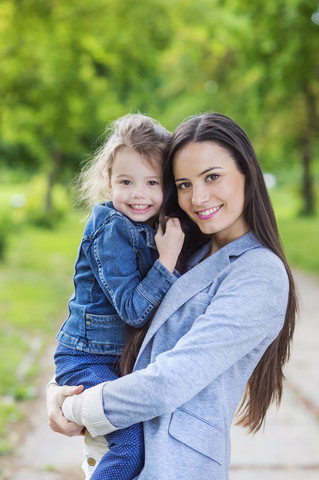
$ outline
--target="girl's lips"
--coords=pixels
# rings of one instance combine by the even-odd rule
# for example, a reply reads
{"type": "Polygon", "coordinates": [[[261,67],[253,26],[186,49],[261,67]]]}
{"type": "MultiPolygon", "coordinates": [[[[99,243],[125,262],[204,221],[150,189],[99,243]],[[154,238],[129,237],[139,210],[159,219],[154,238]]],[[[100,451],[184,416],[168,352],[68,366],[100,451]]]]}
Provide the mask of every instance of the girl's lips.
{"type": "Polygon", "coordinates": [[[215,215],[222,207],[222,205],[219,205],[219,206],[199,211],[196,211],[195,214],[201,219],[208,219],[215,215]]]}

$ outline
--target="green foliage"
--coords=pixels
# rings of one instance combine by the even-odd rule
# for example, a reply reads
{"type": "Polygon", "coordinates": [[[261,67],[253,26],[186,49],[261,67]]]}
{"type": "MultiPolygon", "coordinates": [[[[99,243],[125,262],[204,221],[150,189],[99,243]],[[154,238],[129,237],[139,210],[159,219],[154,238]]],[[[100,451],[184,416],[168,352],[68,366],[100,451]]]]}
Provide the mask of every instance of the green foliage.
{"type": "MultiPolygon", "coordinates": [[[[300,216],[301,200],[296,186],[292,183],[284,186],[276,186],[270,190],[270,195],[273,203],[278,225],[280,235],[286,256],[289,263],[296,268],[319,275],[319,252],[317,246],[319,234],[319,225],[318,216],[305,217],[300,216]]],[[[317,208],[319,211],[319,196],[317,196],[317,208]]]]}
{"type": "Polygon", "coordinates": [[[314,187],[319,155],[318,129],[319,125],[319,26],[310,20],[317,6],[313,0],[280,0],[273,2],[238,0],[199,0],[195,2],[186,0],[139,0],[135,2],[110,0],[87,0],[50,2],[2,0],[0,17],[0,59],[1,63],[0,92],[2,103],[0,114],[0,157],[13,167],[23,164],[26,169],[44,172],[49,177],[46,212],[51,212],[50,187],[64,176],[73,176],[83,158],[92,150],[106,123],[127,112],[139,110],[158,118],[171,130],[188,115],[209,110],[220,111],[234,117],[247,131],[267,171],[299,169],[298,181],[306,212],[314,210],[314,187]]]}
{"type": "Polygon", "coordinates": [[[11,218],[7,212],[4,212],[0,211],[0,262],[4,261],[6,252],[7,251],[10,234],[12,229],[12,225],[11,218]]]}
{"type": "Polygon", "coordinates": [[[60,184],[55,184],[52,193],[52,206],[49,212],[45,211],[44,201],[47,191],[47,187],[46,180],[43,175],[39,175],[32,178],[28,184],[26,190],[26,202],[24,210],[25,212],[25,221],[31,224],[48,228],[52,228],[70,212],[71,205],[70,204],[70,199],[67,194],[66,189],[60,184]]]}
{"type": "MultiPolygon", "coordinates": [[[[0,193],[0,232],[4,232],[2,238],[5,247],[10,235],[15,234],[26,224],[41,226],[47,228],[52,228],[69,214],[71,210],[72,193],[70,186],[68,189],[64,186],[60,184],[54,184],[52,191],[52,205],[50,213],[45,211],[45,197],[47,193],[47,182],[44,175],[39,174],[28,178],[28,183],[14,183],[9,185],[4,183],[1,184],[0,193]]],[[[2,250],[5,255],[6,249],[2,250]]]]}
{"type": "Polygon", "coordinates": [[[285,253],[290,264],[296,268],[319,275],[319,256],[317,247],[319,235],[319,224],[318,217],[296,217],[294,218],[282,218],[278,220],[279,229],[285,253]]]}
{"type": "Polygon", "coordinates": [[[101,132],[106,122],[132,108],[144,108],[151,98],[157,79],[158,53],[167,45],[170,31],[165,24],[165,3],[155,0],[151,4],[146,0],[133,3],[126,1],[103,0],[83,1],[40,2],[36,0],[19,3],[7,0],[1,3],[2,13],[0,22],[0,54],[2,69],[0,92],[3,102],[1,117],[5,145],[22,145],[34,161],[40,161],[47,171],[54,171],[56,175],[68,165],[79,162],[83,154],[101,132]],[[136,27],[140,30],[136,36],[136,27]],[[119,28],[122,22],[124,28],[119,28]]]}

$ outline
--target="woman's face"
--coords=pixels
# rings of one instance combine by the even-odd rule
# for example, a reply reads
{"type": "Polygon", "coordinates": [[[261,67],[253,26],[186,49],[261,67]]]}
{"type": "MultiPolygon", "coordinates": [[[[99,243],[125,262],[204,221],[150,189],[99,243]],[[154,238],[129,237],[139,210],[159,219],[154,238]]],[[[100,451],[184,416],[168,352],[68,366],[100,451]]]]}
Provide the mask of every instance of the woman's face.
{"type": "Polygon", "coordinates": [[[212,253],[227,244],[246,233],[249,229],[243,217],[245,182],[245,177],[238,169],[235,162],[227,150],[216,143],[207,141],[189,143],[176,153],[173,162],[173,172],[178,194],[178,201],[181,208],[198,226],[203,233],[212,234],[214,239],[212,253]]]}

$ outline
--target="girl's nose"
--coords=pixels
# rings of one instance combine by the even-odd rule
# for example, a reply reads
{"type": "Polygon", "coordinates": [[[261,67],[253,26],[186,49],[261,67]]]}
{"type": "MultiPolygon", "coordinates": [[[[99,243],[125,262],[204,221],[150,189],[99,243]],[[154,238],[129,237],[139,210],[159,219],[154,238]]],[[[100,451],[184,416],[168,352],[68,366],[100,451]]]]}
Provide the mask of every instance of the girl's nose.
{"type": "Polygon", "coordinates": [[[143,189],[141,188],[134,188],[131,193],[131,197],[134,198],[145,198],[145,193],[143,189]]]}

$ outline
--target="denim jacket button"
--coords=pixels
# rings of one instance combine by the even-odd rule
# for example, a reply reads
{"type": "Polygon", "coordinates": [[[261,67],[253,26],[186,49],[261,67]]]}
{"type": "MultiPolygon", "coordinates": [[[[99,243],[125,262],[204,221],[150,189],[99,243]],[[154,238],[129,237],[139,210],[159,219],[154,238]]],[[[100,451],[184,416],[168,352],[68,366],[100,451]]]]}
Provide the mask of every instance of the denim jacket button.
{"type": "Polygon", "coordinates": [[[89,326],[91,322],[90,321],[86,321],[86,325],[89,326]]]}

